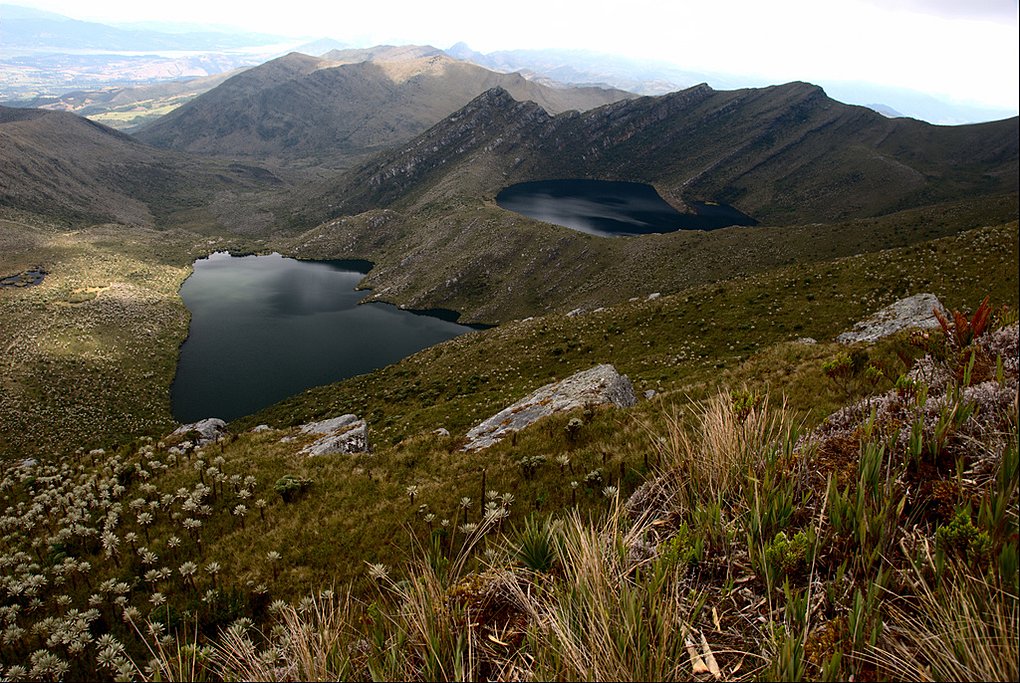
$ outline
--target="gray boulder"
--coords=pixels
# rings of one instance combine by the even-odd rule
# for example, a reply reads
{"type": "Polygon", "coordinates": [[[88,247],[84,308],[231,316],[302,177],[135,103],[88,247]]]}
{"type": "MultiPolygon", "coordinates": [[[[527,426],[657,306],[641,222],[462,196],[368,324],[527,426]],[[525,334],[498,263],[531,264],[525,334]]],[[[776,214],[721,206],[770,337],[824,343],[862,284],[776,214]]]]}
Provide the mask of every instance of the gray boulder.
{"type": "Polygon", "coordinates": [[[223,420],[216,418],[207,418],[197,422],[183,425],[170,434],[172,436],[183,435],[197,432],[198,436],[193,439],[194,445],[200,447],[215,442],[221,437],[227,434],[226,424],[223,420]]]}
{"type": "Polygon", "coordinates": [[[582,407],[588,404],[610,404],[622,407],[634,406],[636,399],[632,384],[626,376],[620,375],[612,365],[604,364],[576,374],[563,380],[545,385],[528,396],[480,423],[467,433],[468,443],[462,450],[474,451],[486,448],[498,442],[511,433],[518,431],[549,415],[582,407]]]}
{"type": "Polygon", "coordinates": [[[301,453],[311,456],[337,454],[365,453],[369,452],[367,431],[367,423],[352,413],[317,422],[302,425],[300,429],[303,434],[310,434],[321,435],[318,439],[301,450],[301,453]]]}
{"type": "Polygon", "coordinates": [[[858,342],[872,342],[907,328],[936,328],[939,324],[933,312],[935,308],[944,313],[945,309],[933,294],[923,293],[902,299],[879,311],[867,319],[856,323],[852,329],[837,336],[836,341],[843,344],[850,344],[858,342]]]}

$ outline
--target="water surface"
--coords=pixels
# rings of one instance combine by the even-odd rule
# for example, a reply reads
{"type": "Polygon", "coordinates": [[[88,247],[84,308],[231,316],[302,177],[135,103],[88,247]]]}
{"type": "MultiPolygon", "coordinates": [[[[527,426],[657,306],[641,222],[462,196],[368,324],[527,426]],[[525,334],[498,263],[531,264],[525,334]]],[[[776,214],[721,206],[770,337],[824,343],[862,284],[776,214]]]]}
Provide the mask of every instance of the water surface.
{"type": "Polygon", "coordinates": [[[652,186],[641,183],[579,179],[521,182],[506,188],[497,195],[496,200],[500,207],[540,220],[598,236],[627,236],[688,230],[710,230],[733,225],[756,225],[757,221],[728,205],[711,202],[688,202],[696,213],[682,214],[665,202],[652,186]]]}
{"type": "Polygon", "coordinates": [[[471,329],[435,316],[419,315],[382,303],[357,304],[366,294],[353,289],[368,270],[366,262],[299,261],[278,255],[235,257],[219,253],[195,262],[194,272],[181,287],[181,295],[192,316],[188,340],[182,345],[172,393],[172,407],[175,419],[185,423],[212,416],[228,420],[247,415],[312,386],[326,384],[374,370],[471,329]]]}

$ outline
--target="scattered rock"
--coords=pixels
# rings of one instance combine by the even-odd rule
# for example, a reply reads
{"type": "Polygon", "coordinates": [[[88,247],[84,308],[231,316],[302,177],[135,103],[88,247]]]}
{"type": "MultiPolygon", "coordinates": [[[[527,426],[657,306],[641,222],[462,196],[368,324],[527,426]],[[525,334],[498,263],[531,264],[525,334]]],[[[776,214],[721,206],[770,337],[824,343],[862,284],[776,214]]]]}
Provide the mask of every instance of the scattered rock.
{"type": "Polygon", "coordinates": [[[945,313],[944,308],[934,294],[924,293],[902,299],[879,311],[869,318],[855,324],[852,329],[837,336],[836,341],[843,344],[851,344],[857,342],[872,342],[895,333],[903,329],[914,327],[925,328],[938,327],[938,322],[933,312],[935,308],[945,313]]]}
{"type": "Polygon", "coordinates": [[[646,301],[653,301],[660,298],[661,297],[661,293],[659,292],[655,292],[650,294],[646,297],[646,301]]]}
{"type": "Polygon", "coordinates": [[[566,313],[566,317],[571,318],[581,315],[584,312],[584,308],[576,308],[566,313]]]}
{"type": "Polygon", "coordinates": [[[367,423],[352,413],[301,426],[301,432],[305,434],[318,434],[322,437],[302,449],[301,453],[312,456],[340,453],[344,454],[368,452],[367,423]]]}
{"type": "Polygon", "coordinates": [[[794,343],[798,344],[809,345],[813,345],[817,344],[817,340],[811,337],[802,337],[795,340],[794,339],[794,343]]]}
{"type": "Polygon", "coordinates": [[[551,414],[582,407],[588,404],[611,404],[622,407],[635,405],[636,400],[632,384],[626,376],[620,375],[612,365],[604,364],[576,374],[561,381],[548,384],[540,388],[527,397],[510,406],[471,429],[467,434],[469,442],[462,450],[469,451],[479,450],[497,443],[510,433],[518,431],[551,414]]]}
{"type": "Polygon", "coordinates": [[[650,400],[654,398],[657,394],[656,390],[652,389],[650,389],[645,391],[643,395],[645,399],[650,400]]]}
{"type": "Polygon", "coordinates": [[[272,428],[265,424],[261,424],[251,429],[252,433],[259,433],[273,430],[272,428]]]}
{"type": "Polygon", "coordinates": [[[221,437],[227,435],[226,423],[222,420],[218,418],[207,418],[197,422],[183,425],[170,434],[173,436],[182,436],[197,433],[198,436],[193,437],[194,445],[200,447],[215,442],[221,437]]]}
{"type": "Polygon", "coordinates": [[[433,435],[434,434],[441,437],[450,437],[450,432],[446,429],[441,427],[433,431],[433,435]]]}

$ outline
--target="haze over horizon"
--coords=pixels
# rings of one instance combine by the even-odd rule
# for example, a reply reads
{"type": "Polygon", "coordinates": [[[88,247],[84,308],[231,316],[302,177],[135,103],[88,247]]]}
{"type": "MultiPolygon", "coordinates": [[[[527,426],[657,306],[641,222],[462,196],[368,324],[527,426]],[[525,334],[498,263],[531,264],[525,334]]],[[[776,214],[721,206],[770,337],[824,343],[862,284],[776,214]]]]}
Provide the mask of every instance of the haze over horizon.
{"type": "Polygon", "coordinates": [[[117,24],[136,22],[183,22],[223,26],[302,39],[332,38],[357,46],[384,44],[428,44],[445,49],[461,41],[481,52],[515,49],[577,49],[611,54],[634,59],[663,61],[687,71],[734,75],[775,83],[801,80],[815,83],[856,82],[913,90],[959,103],[1018,111],[1020,98],[1020,41],[1016,0],[984,0],[962,4],[946,0],[902,0],[894,3],[866,0],[819,3],[808,0],[780,0],[770,3],[739,0],[711,3],[674,3],[667,7],[649,0],[633,0],[625,4],[601,0],[553,3],[522,0],[504,8],[478,9],[478,4],[457,0],[426,4],[404,0],[341,6],[293,0],[283,12],[278,7],[236,2],[211,3],[188,0],[172,3],[138,3],[126,0],[97,0],[84,5],[76,0],[20,0],[17,4],[89,21],[117,24]]]}

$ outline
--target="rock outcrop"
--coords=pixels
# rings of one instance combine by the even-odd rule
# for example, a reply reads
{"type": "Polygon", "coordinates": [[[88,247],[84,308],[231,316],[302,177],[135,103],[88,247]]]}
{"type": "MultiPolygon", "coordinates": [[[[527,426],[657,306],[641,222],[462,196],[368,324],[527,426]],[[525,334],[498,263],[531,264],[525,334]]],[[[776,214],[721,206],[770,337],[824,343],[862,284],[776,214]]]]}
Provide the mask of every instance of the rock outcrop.
{"type": "Polygon", "coordinates": [[[301,453],[311,456],[337,454],[365,453],[369,452],[367,429],[367,423],[352,413],[317,422],[302,425],[300,429],[303,434],[316,434],[322,436],[301,450],[301,453]]]}
{"type": "Polygon", "coordinates": [[[856,323],[852,329],[837,336],[836,341],[843,344],[850,344],[858,342],[872,342],[895,333],[903,329],[914,327],[923,328],[934,328],[939,326],[933,310],[937,308],[941,313],[946,311],[934,294],[922,293],[898,301],[879,311],[867,319],[856,323]]]}
{"type": "Polygon", "coordinates": [[[632,384],[626,376],[620,375],[612,365],[604,364],[576,374],[563,380],[545,385],[528,396],[480,423],[467,433],[468,443],[462,450],[474,451],[486,448],[498,442],[511,433],[521,430],[542,418],[556,413],[582,407],[588,404],[610,404],[627,408],[637,403],[632,384]]]}
{"type": "Polygon", "coordinates": [[[192,434],[192,441],[196,447],[200,447],[215,442],[221,437],[227,434],[226,424],[223,420],[216,418],[207,418],[197,422],[183,425],[170,434],[173,436],[192,434]]]}

